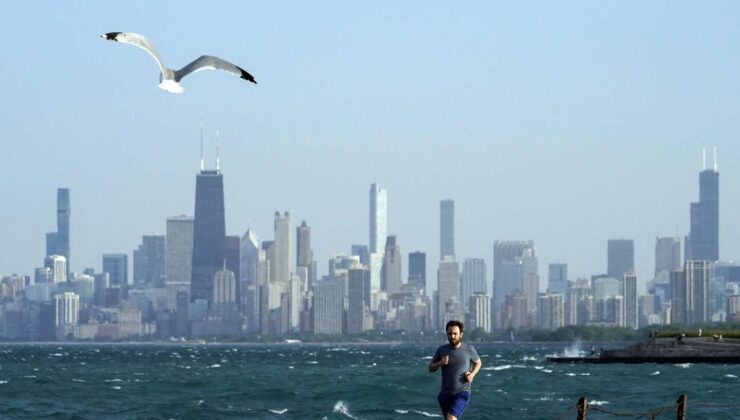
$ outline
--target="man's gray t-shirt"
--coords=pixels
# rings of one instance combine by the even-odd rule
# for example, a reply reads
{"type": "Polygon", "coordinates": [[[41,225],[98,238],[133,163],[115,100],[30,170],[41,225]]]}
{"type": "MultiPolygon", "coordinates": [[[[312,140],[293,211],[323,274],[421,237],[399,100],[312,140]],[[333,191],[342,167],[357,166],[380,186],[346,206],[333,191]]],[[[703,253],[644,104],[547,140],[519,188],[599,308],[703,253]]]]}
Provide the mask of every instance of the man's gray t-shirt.
{"type": "Polygon", "coordinates": [[[478,360],[479,357],[474,347],[465,343],[461,343],[461,347],[455,348],[448,344],[443,345],[438,348],[433,357],[432,362],[439,362],[445,355],[449,356],[449,364],[441,366],[442,372],[442,381],[440,393],[451,394],[451,395],[470,390],[470,383],[466,381],[465,374],[471,370],[472,362],[478,360]]]}

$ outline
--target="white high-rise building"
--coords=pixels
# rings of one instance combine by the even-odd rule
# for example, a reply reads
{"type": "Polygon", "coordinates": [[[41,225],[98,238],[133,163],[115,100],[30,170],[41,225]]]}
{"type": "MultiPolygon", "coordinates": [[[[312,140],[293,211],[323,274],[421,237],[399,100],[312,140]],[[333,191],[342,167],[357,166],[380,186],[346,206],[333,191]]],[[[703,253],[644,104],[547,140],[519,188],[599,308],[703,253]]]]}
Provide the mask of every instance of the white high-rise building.
{"type": "Polygon", "coordinates": [[[58,293],[54,295],[55,307],[55,325],[58,339],[63,339],[71,332],[72,328],[78,324],[79,319],[80,299],[79,295],[72,292],[66,292],[62,293],[58,293]]]}
{"type": "Polygon", "coordinates": [[[378,253],[382,255],[385,253],[385,247],[387,235],[387,228],[388,224],[387,217],[387,190],[380,188],[375,182],[370,189],[370,236],[369,240],[370,244],[370,253],[378,253]]]}
{"type": "Polygon", "coordinates": [[[293,270],[291,247],[291,239],[290,216],[287,210],[281,218],[280,212],[275,212],[274,232],[275,236],[274,244],[275,266],[274,281],[279,283],[286,284],[290,281],[293,270]]]}
{"type": "MultiPolygon", "coordinates": [[[[387,192],[375,183],[371,185],[369,195],[369,259],[371,286],[374,295],[377,295],[381,290],[382,265],[387,237],[387,192]]],[[[378,301],[375,297],[372,304],[372,310],[377,310],[378,301]]]]}
{"type": "Polygon", "coordinates": [[[473,293],[468,300],[469,314],[471,331],[477,328],[481,329],[487,333],[491,333],[491,312],[490,314],[491,301],[490,297],[484,293],[473,293]]]}
{"type": "Polygon", "coordinates": [[[215,273],[214,278],[212,304],[232,304],[236,302],[236,281],[234,273],[232,271],[224,269],[225,270],[220,270],[215,273]]]}
{"type": "Polygon", "coordinates": [[[51,270],[51,278],[53,283],[59,283],[67,281],[67,262],[65,257],[60,255],[50,255],[45,258],[45,266],[51,270]]]}
{"type": "MultiPolygon", "coordinates": [[[[445,261],[440,261],[437,273],[438,282],[437,293],[437,306],[435,309],[435,326],[439,331],[443,331],[446,318],[452,319],[452,315],[446,316],[448,311],[453,311],[461,310],[460,305],[460,284],[459,263],[455,261],[453,257],[446,257],[445,261]]],[[[459,321],[460,319],[455,313],[455,315],[459,321]]]]}
{"type": "Polygon", "coordinates": [[[463,262],[462,274],[460,284],[460,299],[464,306],[464,310],[468,308],[468,304],[472,295],[476,293],[480,293],[487,294],[487,273],[485,260],[481,258],[466,258],[463,262]]]}
{"type": "Polygon", "coordinates": [[[176,310],[176,296],[179,291],[184,291],[190,294],[192,269],[193,237],[194,217],[182,216],[171,217],[167,218],[166,226],[165,245],[165,287],[167,290],[168,304],[168,308],[172,310],[176,310]]]}

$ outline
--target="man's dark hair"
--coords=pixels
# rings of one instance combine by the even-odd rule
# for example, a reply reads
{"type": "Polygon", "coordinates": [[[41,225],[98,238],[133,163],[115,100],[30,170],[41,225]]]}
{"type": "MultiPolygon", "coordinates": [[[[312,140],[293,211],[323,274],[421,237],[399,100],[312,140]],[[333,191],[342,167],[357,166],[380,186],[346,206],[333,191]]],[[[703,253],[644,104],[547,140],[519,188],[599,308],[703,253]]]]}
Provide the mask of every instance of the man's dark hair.
{"type": "Polygon", "coordinates": [[[462,334],[463,331],[464,333],[464,326],[463,322],[456,320],[451,320],[447,322],[445,329],[446,332],[448,328],[452,326],[457,326],[462,334]]]}

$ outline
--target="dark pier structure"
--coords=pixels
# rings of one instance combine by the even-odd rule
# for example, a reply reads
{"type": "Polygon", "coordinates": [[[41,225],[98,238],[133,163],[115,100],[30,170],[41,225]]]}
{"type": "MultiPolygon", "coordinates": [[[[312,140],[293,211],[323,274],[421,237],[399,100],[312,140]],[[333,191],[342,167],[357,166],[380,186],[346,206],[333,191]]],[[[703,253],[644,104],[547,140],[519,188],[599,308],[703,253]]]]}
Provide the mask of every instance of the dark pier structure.
{"type": "Polygon", "coordinates": [[[603,350],[597,355],[578,357],[563,357],[555,356],[546,358],[548,361],[558,363],[592,363],[596,364],[615,363],[665,363],[669,364],[696,363],[740,364],[740,339],[724,339],[720,336],[704,337],[685,337],[680,335],[672,338],[653,338],[621,349],[603,350]]]}

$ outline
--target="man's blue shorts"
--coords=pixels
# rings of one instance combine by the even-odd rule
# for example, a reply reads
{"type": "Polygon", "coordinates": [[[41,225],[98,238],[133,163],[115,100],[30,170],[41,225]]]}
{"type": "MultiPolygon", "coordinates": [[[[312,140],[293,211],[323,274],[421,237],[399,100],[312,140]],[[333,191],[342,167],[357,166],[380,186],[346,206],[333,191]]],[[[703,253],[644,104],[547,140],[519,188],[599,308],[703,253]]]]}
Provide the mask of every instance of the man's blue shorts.
{"type": "Polygon", "coordinates": [[[446,417],[448,413],[453,415],[459,419],[462,415],[471,397],[471,392],[467,391],[456,394],[450,394],[440,393],[437,398],[444,417],[446,417]]]}

